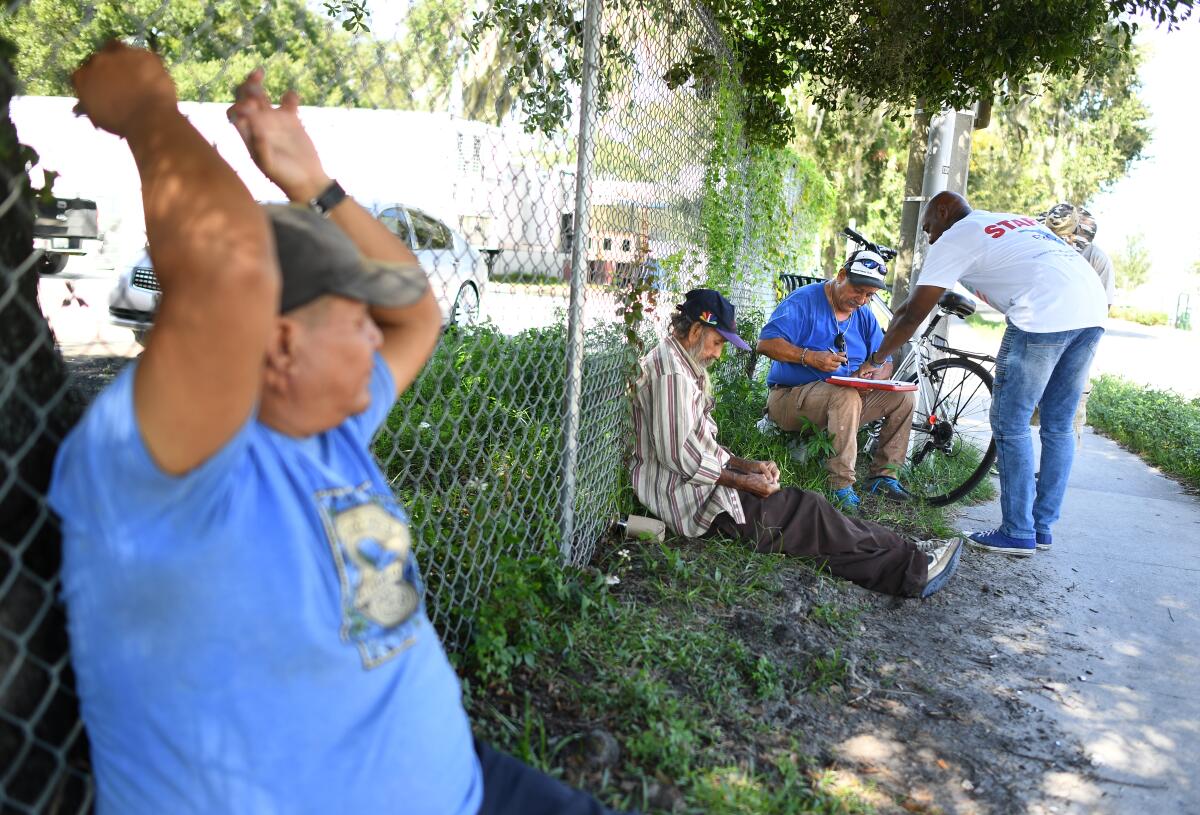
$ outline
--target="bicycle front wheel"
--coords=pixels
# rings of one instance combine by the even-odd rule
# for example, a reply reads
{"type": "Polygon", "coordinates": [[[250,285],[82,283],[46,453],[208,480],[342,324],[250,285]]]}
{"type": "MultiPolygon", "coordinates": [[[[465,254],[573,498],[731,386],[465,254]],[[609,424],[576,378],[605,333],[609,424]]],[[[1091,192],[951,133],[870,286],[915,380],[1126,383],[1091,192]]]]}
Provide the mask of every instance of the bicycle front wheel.
{"type": "MultiPolygon", "coordinates": [[[[922,384],[913,418],[907,478],[908,489],[932,505],[950,504],[969,494],[986,476],[997,455],[989,418],[993,378],[983,366],[973,360],[950,357],[935,361],[928,366],[928,380],[922,384]]],[[[914,374],[909,381],[918,381],[914,374]]]]}

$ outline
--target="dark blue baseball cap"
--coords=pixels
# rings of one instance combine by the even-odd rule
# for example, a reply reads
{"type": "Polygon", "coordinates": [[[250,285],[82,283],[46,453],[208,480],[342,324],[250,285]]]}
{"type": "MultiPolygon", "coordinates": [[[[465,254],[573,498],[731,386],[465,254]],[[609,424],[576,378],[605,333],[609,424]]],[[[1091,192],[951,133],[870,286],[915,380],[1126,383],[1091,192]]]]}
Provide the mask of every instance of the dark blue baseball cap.
{"type": "Polygon", "coordinates": [[[750,350],[750,346],[736,333],[735,308],[723,295],[713,289],[694,289],[687,293],[684,300],[677,308],[686,315],[694,320],[710,325],[736,347],[742,350],[750,350]]]}

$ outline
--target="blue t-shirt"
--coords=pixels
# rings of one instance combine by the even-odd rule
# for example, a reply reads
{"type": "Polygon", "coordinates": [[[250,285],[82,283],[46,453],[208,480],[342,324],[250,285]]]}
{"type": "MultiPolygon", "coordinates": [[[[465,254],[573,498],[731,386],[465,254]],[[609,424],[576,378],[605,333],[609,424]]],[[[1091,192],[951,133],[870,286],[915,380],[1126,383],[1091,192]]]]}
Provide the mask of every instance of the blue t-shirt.
{"type": "Polygon", "coordinates": [[[369,409],[324,434],[297,441],[250,419],[220,451],[184,477],[167,476],[152,461],[135,423],[132,364],[98,397],[59,450],[49,500],[63,521],[63,595],[67,604],[72,658],[95,770],[100,813],[301,813],[386,812],[475,815],[482,799],[481,773],[458,681],[429,621],[406,513],[396,502],[368,447],[394,400],[394,382],[381,356],[376,356],[369,409]]]}
{"type": "Polygon", "coordinates": [[[868,355],[879,348],[882,343],[883,333],[869,305],[856,309],[847,320],[837,321],[824,291],[824,283],[815,283],[796,289],[781,301],[760,333],[760,339],[781,338],[794,345],[820,351],[834,349],[835,335],[842,329],[845,334],[848,363],[831,372],[824,372],[810,366],[773,360],[768,373],[768,385],[794,387],[825,379],[832,375],[849,376],[860,367],[868,355]]]}

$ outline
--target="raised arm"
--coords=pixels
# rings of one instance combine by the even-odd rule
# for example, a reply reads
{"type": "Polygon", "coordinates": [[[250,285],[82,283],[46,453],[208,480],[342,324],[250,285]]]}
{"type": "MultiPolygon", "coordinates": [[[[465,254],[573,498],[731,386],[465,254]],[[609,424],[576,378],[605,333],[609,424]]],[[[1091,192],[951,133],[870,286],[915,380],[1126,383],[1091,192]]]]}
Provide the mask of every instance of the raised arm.
{"type": "Polygon", "coordinates": [[[222,447],[251,414],[257,398],[264,355],[277,307],[280,277],[266,218],[231,168],[179,112],[174,85],[157,55],[110,41],[72,75],[82,111],[99,127],[127,139],[141,178],[147,238],[162,294],[155,325],[138,366],[134,386],[134,403],[142,438],[155,462],[169,474],[182,474],[194,468],[222,447]]]}
{"type": "MultiPolygon", "coordinates": [[[[324,170],[314,145],[303,127],[298,115],[299,99],[293,91],[286,93],[277,107],[271,105],[262,86],[263,72],[258,68],[238,87],[236,103],[229,109],[229,117],[245,141],[257,165],[293,202],[306,204],[329,187],[331,180],[324,170]]],[[[398,392],[403,392],[415,378],[431,355],[440,332],[441,314],[431,290],[427,288],[420,300],[411,305],[399,308],[371,307],[371,315],[383,334],[382,354],[392,372],[398,392]]],[[[330,220],[342,229],[365,257],[419,267],[418,261],[407,246],[364,208],[349,197],[329,211],[330,220]]]]}

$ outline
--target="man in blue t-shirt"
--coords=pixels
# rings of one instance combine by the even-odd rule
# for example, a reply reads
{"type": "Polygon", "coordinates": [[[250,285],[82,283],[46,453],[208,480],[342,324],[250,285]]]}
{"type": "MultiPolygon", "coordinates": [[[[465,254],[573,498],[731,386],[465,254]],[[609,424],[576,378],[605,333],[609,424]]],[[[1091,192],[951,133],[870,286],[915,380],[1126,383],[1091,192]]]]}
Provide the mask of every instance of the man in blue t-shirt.
{"type": "Polygon", "coordinates": [[[370,452],[371,438],[432,353],[442,320],[426,278],[411,251],[327,176],[299,119],[295,93],[274,108],[262,89],[261,69],[240,86],[229,114],[265,175],[288,195],[291,206],[259,207],[230,167],[178,111],[174,85],[156,55],[110,42],[73,75],[82,109],[95,125],[126,139],[139,169],[150,252],[163,294],[146,351],[99,396],[59,449],[49,498],[63,525],[62,584],[82,714],[88,731],[100,813],[426,813],[433,815],[604,813],[594,800],[473,740],[457,678],[429,621],[411,527],[370,452]]]}
{"type": "MultiPolygon", "coordinates": [[[[760,333],[756,351],[774,360],[768,374],[768,415],[783,431],[802,430],[802,420],[808,420],[830,433],[835,451],[826,464],[835,497],[845,508],[856,508],[861,500],[854,489],[858,430],[863,424],[880,419],[884,420],[872,462],[867,491],[895,500],[907,501],[911,497],[894,476],[906,457],[915,401],[913,392],[850,388],[826,382],[831,375],[850,376],[882,341],[883,333],[870,309],[863,307],[885,283],[886,269],[883,258],[871,250],[860,250],[851,255],[834,279],[801,287],[784,298],[760,333]]],[[[891,373],[891,362],[872,376],[885,380],[891,373]]]]}

